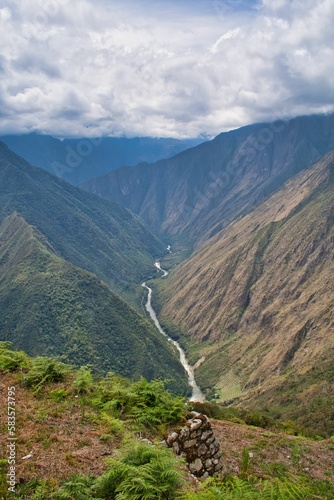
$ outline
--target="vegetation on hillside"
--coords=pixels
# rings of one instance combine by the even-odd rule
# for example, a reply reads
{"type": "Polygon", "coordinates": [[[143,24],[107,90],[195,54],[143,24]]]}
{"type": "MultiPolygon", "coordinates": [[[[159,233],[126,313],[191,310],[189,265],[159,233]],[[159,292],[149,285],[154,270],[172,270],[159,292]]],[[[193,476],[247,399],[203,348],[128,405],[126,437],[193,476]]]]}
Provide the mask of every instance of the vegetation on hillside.
{"type": "Polygon", "coordinates": [[[43,170],[32,166],[7,148],[4,144],[0,142],[0,222],[15,212],[19,213],[27,222],[39,231],[60,257],[73,264],[95,274],[113,287],[116,292],[128,297],[133,293],[133,283],[139,284],[152,272],[154,257],[165,253],[165,246],[147,227],[138,217],[120,206],[103,200],[97,196],[89,194],[55,177],[43,170]]]}
{"type": "Polygon", "coordinates": [[[290,180],[285,186],[248,214],[234,222],[214,237],[209,244],[192,256],[167,277],[163,286],[159,284],[163,306],[160,313],[161,324],[168,325],[169,331],[178,330],[181,342],[188,348],[192,362],[204,358],[195,373],[200,386],[228,402],[232,400],[245,408],[260,408],[286,421],[293,420],[299,429],[303,428],[322,436],[330,436],[334,431],[333,398],[334,390],[333,363],[334,341],[333,333],[334,221],[333,213],[334,199],[334,153],[330,153],[319,162],[290,180]],[[186,333],[190,342],[182,333],[186,333]]]}
{"type": "MultiPolygon", "coordinates": [[[[252,428],[239,424],[213,421],[213,425],[221,442],[227,468],[237,460],[238,469],[230,468],[225,476],[210,479],[201,484],[190,478],[184,461],[160,443],[168,431],[183,423],[189,410],[183,398],[173,396],[165,390],[162,382],[141,380],[134,383],[110,372],[105,378],[94,377],[87,367],[76,370],[51,358],[31,358],[21,351],[13,351],[8,343],[0,343],[0,368],[2,388],[16,386],[17,451],[15,496],[8,492],[6,474],[8,463],[6,455],[6,422],[2,422],[0,468],[0,494],[3,499],[16,498],[30,500],[84,500],[89,499],[142,500],[146,499],[175,500],[233,499],[244,498],[285,500],[290,499],[334,499],[333,477],[330,472],[334,447],[331,440],[321,443],[305,440],[297,442],[294,438],[261,431],[257,435],[252,428]],[[321,476],[312,477],[314,465],[310,465],[310,472],[303,471],[298,464],[307,447],[311,450],[308,457],[315,457],[315,450],[322,451],[321,476]],[[265,447],[273,441],[280,454],[291,445],[292,458],[291,467],[271,458],[264,462],[265,447]],[[229,447],[238,431],[246,432],[253,445],[245,447],[246,437],[240,442],[238,452],[229,447]],[[222,425],[229,430],[221,435],[222,425]],[[30,458],[22,459],[28,452],[30,458]]],[[[206,409],[211,411],[208,402],[206,409]]]]}
{"type": "Polygon", "coordinates": [[[143,376],[150,380],[153,378],[168,379],[168,387],[177,393],[186,394],[188,388],[186,376],[172,345],[166,341],[146,319],[142,317],[113,292],[109,287],[95,276],[65,261],[57,256],[48,242],[40,233],[17,214],[13,214],[0,225],[0,239],[3,243],[0,247],[0,309],[2,313],[0,317],[1,340],[11,341],[17,348],[24,349],[31,355],[57,356],[61,360],[77,365],[92,365],[95,372],[102,374],[112,370],[121,375],[137,379],[143,376]]]}

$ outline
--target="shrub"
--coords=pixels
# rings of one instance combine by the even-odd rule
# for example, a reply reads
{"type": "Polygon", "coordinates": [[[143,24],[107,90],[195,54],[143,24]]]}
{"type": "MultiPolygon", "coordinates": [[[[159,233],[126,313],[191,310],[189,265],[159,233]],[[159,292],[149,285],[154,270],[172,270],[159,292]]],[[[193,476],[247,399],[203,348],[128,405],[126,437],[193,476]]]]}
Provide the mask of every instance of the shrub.
{"type": "Polygon", "coordinates": [[[30,361],[27,355],[22,351],[15,351],[11,350],[11,342],[0,342],[0,370],[6,372],[10,372],[29,367],[30,361]]]}
{"type": "Polygon", "coordinates": [[[51,358],[45,357],[37,357],[32,360],[32,366],[28,373],[24,376],[24,384],[28,387],[33,387],[37,390],[41,389],[45,385],[49,383],[63,381],[70,370],[69,366],[55,360],[51,358]]]}
{"type": "Polygon", "coordinates": [[[92,388],[93,384],[93,377],[91,372],[87,367],[83,366],[78,371],[76,377],[74,381],[74,386],[79,394],[86,394],[90,392],[92,388]]]}
{"type": "Polygon", "coordinates": [[[123,450],[123,457],[119,460],[113,459],[109,460],[109,470],[100,476],[96,481],[93,487],[93,491],[97,497],[102,499],[129,500],[171,500],[175,498],[176,493],[183,484],[183,473],[181,469],[182,462],[180,458],[175,456],[171,450],[163,448],[159,448],[145,443],[135,442],[123,450]]]}
{"type": "Polygon", "coordinates": [[[77,474],[72,476],[69,480],[64,483],[58,491],[58,492],[53,495],[51,499],[58,500],[88,500],[92,498],[91,493],[91,488],[93,480],[93,476],[89,476],[87,477],[81,474],[77,474]]]}

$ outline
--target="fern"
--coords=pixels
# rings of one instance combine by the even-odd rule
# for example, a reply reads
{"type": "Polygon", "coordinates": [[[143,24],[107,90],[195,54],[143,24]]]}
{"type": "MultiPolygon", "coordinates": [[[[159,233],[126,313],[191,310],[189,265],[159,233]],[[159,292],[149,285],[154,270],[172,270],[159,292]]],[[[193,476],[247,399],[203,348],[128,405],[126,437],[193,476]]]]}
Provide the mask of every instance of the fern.
{"type": "Polygon", "coordinates": [[[302,485],[299,485],[288,480],[284,481],[276,481],[272,482],[268,481],[263,482],[259,480],[251,482],[237,477],[228,477],[222,481],[216,479],[212,479],[205,482],[198,493],[190,493],[185,496],[185,500],[220,500],[218,499],[227,500],[304,500],[307,498],[312,498],[310,489],[302,485]]]}
{"type": "Polygon", "coordinates": [[[28,387],[33,387],[37,391],[41,389],[45,384],[53,382],[58,382],[63,381],[70,370],[70,366],[57,361],[51,358],[45,357],[38,357],[33,359],[32,363],[32,367],[29,371],[24,378],[24,384],[28,387]]]}
{"type": "Polygon", "coordinates": [[[74,386],[80,395],[89,393],[91,391],[93,384],[93,379],[91,371],[86,367],[84,366],[77,371],[76,377],[74,381],[74,386]]]}
{"type": "Polygon", "coordinates": [[[31,363],[27,355],[22,351],[15,351],[11,350],[12,343],[8,342],[4,342],[0,342],[0,370],[6,372],[10,372],[15,371],[20,369],[24,369],[29,367],[31,363]]]}
{"type": "Polygon", "coordinates": [[[93,479],[91,476],[87,477],[80,474],[72,476],[66,483],[64,483],[61,487],[52,497],[53,500],[87,500],[91,499],[91,487],[93,479]]]}
{"type": "Polygon", "coordinates": [[[135,442],[123,449],[123,455],[119,460],[111,459],[109,462],[109,470],[97,479],[93,488],[94,493],[100,497],[113,500],[167,500],[175,498],[176,491],[180,488],[183,483],[183,473],[181,469],[183,462],[168,449],[162,449],[145,443],[135,442]]]}

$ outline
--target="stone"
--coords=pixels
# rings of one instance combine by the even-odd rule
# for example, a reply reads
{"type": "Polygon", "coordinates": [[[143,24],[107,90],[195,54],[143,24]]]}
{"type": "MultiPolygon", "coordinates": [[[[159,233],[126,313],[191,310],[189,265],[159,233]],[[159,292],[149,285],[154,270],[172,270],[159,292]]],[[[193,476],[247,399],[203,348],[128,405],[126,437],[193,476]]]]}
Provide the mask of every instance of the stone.
{"type": "Polygon", "coordinates": [[[209,476],[218,472],[222,475],[223,464],[221,460],[220,442],[216,439],[209,420],[205,415],[195,412],[190,413],[191,417],[180,430],[173,432],[167,439],[167,443],[169,447],[173,448],[174,452],[184,458],[188,465],[189,471],[201,480],[205,479],[209,476]]]}
{"type": "Polygon", "coordinates": [[[195,439],[191,439],[193,440],[188,440],[184,442],[184,449],[186,449],[191,448],[196,446],[197,442],[197,440],[195,439]]]}
{"type": "Polygon", "coordinates": [[[195,461],[189,464],[189,468],[192,473],[199,473],[203,467],[203,463],[202,462],[198,457],[195,461]]]}
{"type": "Polygon", "coordinates": [[[212,467],[213,463],[210,459],[208,459],[206,460],[204,465],[206,470],[210,469],[212,467]]]}
{"type": "Polygon", "coordinates": [[[190,426],[190,430],[193,431],[197,430],[198,429],[202,426],[202,420],[200,419],[194,419],[192,424],[190,426]]]}
{"type": "Polygon", "coordinates": [[[223,465],[221,462],[219,463],[218,464],[214,466],[214,471],[216,472],[220,471],[223,467],[223,465]]]}
{"type": "Polygon", "coordinates": [[[207,439],[212,437],[213,433],[212,434],[212,430],[206,430],[208,431],[204,431],[201,435],[201,439],[202,441],[206,441],[207,439]]]}
{"type": "Polygon", "coordinates": [[[189,438],[190,437],[192,439],[197,438],[201,436],[201,430],[199,430],[201,429],[197,430],[190,432],[189,438]]]}
{"type": "Polygon", "coordinates": [[[172,446],[173,446],[173,449],[175,453],[179,455],[180,453],[180,447],[178,442],[176,441],[175,441],[172,446]]]}
{"type": "Polygon", "coordinates": [[[214,436],[211,431],[211,436],[207,438],[205,442],[207,443],[205,444],[209,444],[208,445],[212,443],[216,440],[215,436],[214,436]]]}
{"type": "Polygon", "coordinates": [[[167,444],[170,445],[176,440],[178,439],[178,433],[174,432],[168,436],[167,440],[167,444]]]}
{"type": "Polygon", "coordinates": [[[190,431],[188,427],[183,427],[180,432],[179,437],[181,439],[185,439],[189,437],[190,431]]]}
{"type": "Polygon", "coordinates": [[[192,419],[197,418],[201,415],[200,413],[195,411],[191,411],[189,414],[189,417],[190,415],[192,419]]]}
{"type": "Polygon", "coordinates": [[[208,451],[208,448],[204,442],[203,444],[201,444],[198,448],[198,455],[201,456],[206,455],[208,451]]]}

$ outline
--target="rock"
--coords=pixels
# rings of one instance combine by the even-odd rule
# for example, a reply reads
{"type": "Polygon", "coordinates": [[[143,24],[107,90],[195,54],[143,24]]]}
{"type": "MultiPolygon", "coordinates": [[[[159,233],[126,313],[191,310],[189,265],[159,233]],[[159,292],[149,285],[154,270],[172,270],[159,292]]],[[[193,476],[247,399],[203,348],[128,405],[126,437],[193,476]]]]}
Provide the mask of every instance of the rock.
{"type": "Polygon", "coordinates": [[[175,432],[173,432],[173,433],[169,435],[167,439],[167,443],[169,446],[172,445],[173,442],[178,439],[178,434],[175,432]]]}
{"type": "Polygon", "coordinates": [[[212,443],[216,440],[215,436],[214,436],[211,431],[211,436],[206,439],[206,444],[208,445],[212,443]]]}
{"type": "Polygon", "coordinates": [[[180,447],[178,442],[176,441],[175,441],[172,446],[173,446],[173,449],[175,453],[179,455],[180,453],[180,447]]]}
{"type": "Polygon", "coordinates": [[[203,464],[201,460],[198,457],[195,461],[189,464],[189,468],[192,473],[199,473],[199,471],[203,468],[203,464]]]}
{"type": "Polygon", "coordinates": [[[179,436],[177,436],[181,439],[187,439],[189,437],[190,431],[188,427],[183,427],[180,432],[179,436]]]}
{"type": "MultiPolygon", "coordinates": [[[[201,435],[201,439],[202,441],[206,441],[207,439],[212,437],[213,435],[212,430],[210,430],[203,432],[201,435]]],[[[214,440],[214,437],[213,438],[214,440]]]]}
{"type": "Polygon", "coordinates": [[[198,448],[198,455],[201,456],[206,455],[208,451],[208,448],[204,442],[203,444],[201,444],[198,448]]]}
{"type": "Polygon", "coordinates": [[[185,450],[186,449],[191,448],[195,446],[196,446],[197,442],[196,438],[191,440],[185,441],[183,446],[185,450]]]}
{"type": "Polygon", "coordinates": [[[214,471],[216,472],[220,471],[223,467],[223,465],[221,462],[219,463],[218,464],[214,466],[214,471]]]}
{"type": "MultiPolygon", "coordinates": [[[[212,460],[208,459],[207,459],[204,465],[207,470],[211,468],[213,464],[212,460]]],[[[216,465],[215,463],[214,465],[216,465]]]]}
{"type": "Polygon", "coordinates": [[[192,424],[190,426],[190,430],[193,431],[197,430],[198,429],[202,426],[202,420],[200,419],[194,419],[192,424]]]}
{"type": "Polygon", "coordinates": [[[195,411],[191,411],[189,414],[189,415],[192,419],[197,418],[201,415],[200,413],[195,411]]]}
{"type": "Polygon", "coordinates": [[[174,452],[184,458],[188,464],[189,471],[202,480],[222,470],[223,466],[221,459],[220,445],[213,432],[210,421],[205,415],[195,412],[191,412],[191,417],[181,429],[170,434],[167,439],[167,443],[169,447],[173,448],[174,452]]]}
{"type": "Polygon", "coordinates": [[[201,430],[199,430],[201,429],[197,430],[190,432],[189,438],[190,437],[192,439],[197,438],[201,436],[201,430]]]}

